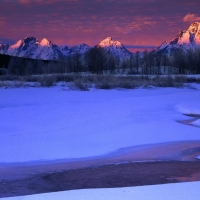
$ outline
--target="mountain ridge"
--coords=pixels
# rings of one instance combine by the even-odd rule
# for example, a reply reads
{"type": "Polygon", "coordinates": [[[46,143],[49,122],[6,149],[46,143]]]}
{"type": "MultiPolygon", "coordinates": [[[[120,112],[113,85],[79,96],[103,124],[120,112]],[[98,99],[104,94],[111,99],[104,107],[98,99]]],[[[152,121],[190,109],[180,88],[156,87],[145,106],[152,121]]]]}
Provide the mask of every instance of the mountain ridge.
{"type": "MultiPolygon", "coordinates": [[[[14,56],[28,58],[36,59],[49,60],[65,60],[67,56],[71,56],[75,54],[76,53],[78,53],[82,55],[88,51],[91,47],[84,43],[83,44],[79,44],[70,48],[66,45],[63,45],[59,46],[53,43],[49,40],[45,38],[44,38],[40,41],[34,37],[27,37],[24,39],[18,40],[15,44],[9,45],[4,44],[0,44],[0,54],[4,54],[14,56]]],[[[115,58],[120,58],[118,59],[123,60],[128,58],[133,54],[127,50],[119,41],[115,41],[110,37],[108,37],[100,42],[96,47],[100,47],[104,49],[108,54],[112,54],[115,58]]]]}
{"type": "Polygon", "coordinates": [[[168,53],[173,50],[179,48],[183,48],[183,50],[191,49],[200,48],[200,22],[193,22],[188,28],[187,30],[181,31],[178,34],[174,39],[167,41],[163,42],[157,49],[157,51],[164,51],[167,53],[168,53]]]}

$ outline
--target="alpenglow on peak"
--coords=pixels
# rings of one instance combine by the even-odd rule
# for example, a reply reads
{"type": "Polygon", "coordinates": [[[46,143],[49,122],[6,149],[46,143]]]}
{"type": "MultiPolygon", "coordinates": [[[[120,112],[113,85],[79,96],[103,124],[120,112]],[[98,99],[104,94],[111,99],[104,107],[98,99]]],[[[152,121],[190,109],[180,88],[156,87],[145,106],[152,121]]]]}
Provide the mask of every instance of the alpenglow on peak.
{"type": "Polygon", "coordinates": [[[185,50],[189,49],[193,49],[198,48],[200,47],[200,22],[194,22],[187,28],[189,29],[179,32],[179,33],[175,38],[169,41],[165,41],[157,50],[159,51],[163,51],[164,50],[165,52],[169,52],[174,49],[181,48],[185,50]]]}
{"type": "Polygon", "coordinates": [[[42,46],[46,46],[51,44],[51,41],[47,40],[49,39],[43,38],[40,42],[41,47],[42,46]]]}
{"type": "Polygon", "coordinates": [[[200,22],[194,22],[189,26],[188,31],[193,34],[199,33],[200,35],[200,22]]]}
{"type": "Polygon", "coordinates": [[[116,41],[112,40],[112,37],[107,37],[106,39],[102,40],[99,44],[100,47],[104,47],[117,46],[122,46],[122,44],[118,41],[116,41]]]}
{"type": "Polygon", "coordinates": [[[180,35],[178,43],[181,44],[185,44],[200,45],[200,22],[193,22],[186,31],[182,31],[180,35]]]}

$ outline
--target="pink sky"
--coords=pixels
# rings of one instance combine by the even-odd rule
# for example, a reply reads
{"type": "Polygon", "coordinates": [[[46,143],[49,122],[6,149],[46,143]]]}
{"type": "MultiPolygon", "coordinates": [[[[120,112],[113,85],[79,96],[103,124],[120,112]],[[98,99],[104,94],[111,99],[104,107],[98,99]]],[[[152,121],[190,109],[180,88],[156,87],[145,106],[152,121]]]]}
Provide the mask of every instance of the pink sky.
{"type": "Polygon", "coordinates": [[[71,46],[82,43],[85,43],[92,46],[97,44],[102,40],[109,36],[116,40],[120,41],[132,51],[138,49],[142,50],[146,48],[149,49],[159,45],[166,40],[172,39],[177,35],[179,31],[187,29],[190,23],[194,21],[200,21],[200,14],[199,12],[200,4],[199,0],[139,0],[52,0],[47,1],[43,0],[0,0],[0,43],[11,43],[29,36],[34,36],[40,40],[45,37],[57,45],[64,44],[71,46]]]}

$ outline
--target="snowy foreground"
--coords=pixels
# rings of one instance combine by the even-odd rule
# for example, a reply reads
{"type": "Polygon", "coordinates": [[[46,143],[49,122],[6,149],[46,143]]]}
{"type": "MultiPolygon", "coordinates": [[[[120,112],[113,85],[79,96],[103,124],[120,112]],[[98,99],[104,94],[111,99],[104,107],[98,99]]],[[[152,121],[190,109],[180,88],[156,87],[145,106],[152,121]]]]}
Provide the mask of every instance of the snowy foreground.
{"type": "Polygon", "coordinates": [[[2,198],[2,200],[36,200],[34,199],[41,200],[97,200],[152,200],[199,200],[199,194],[200,182],[191,182],[189,183],[168,184],[162,185],[147,186],[133,187],[122,188],[106,189],[96,189],[78,190],[59,192],[34,195],[26,196],[22,197],[2,198]]]}
{"type": "Polygon", "coordinates": [[[41,160],[49,160],[79,158],[102,155],[115,151],[121,148],[129,147],[138,145],[160,143],[175,141],[200,140],[199,120],[193,123],[198,127],[184,125],[176,121],[189,119],[191,118],[182,114],[200,114],[200,85],[194,84],[197,90],[184,88],[165,88],[122,90],[93,90],[88,92],[76,91],[67,91],[60,86],[49,88],[30,88],[0,89],[0,136],[1,140],[0,157],[0,163],[27,162],[31,162],[41,160]]]}
{"type": "MultiPolygon", "coordinates": [[[[36,162],[42,160],[54,161],[61,159],[86,158],[92,156],[105,155],[119,149],[124,148],[147,144],[155,144],[178,141],[200,141],[200,119],[191,121],[192,126],[184,125],[176,121],[193,119],[182,114],[200,114],[200,85],[195,84],[196,90],[192,89],[162,88],[146,89],[124,90],[93,90],[89,92],[75,91],[66,91],[65,88],[58,86],[50,88],[29,88],[7,89],[0,89],[0,136],[1,140],[0,155],[0,163],[2,166],[19,162],[36,162]]],[[[199,195],[200,182],[193,182],[191,183],[185,183],[122,188],[108,189],[97,189],[77,190],[26,196],[22,197],[3,198],[1,199],[22,200],[42,199],[49,200],[57,199],[82,200],[122,200],[126,199],[149,200],[155,199],[157,200],[198,199],[199,195]]]]}

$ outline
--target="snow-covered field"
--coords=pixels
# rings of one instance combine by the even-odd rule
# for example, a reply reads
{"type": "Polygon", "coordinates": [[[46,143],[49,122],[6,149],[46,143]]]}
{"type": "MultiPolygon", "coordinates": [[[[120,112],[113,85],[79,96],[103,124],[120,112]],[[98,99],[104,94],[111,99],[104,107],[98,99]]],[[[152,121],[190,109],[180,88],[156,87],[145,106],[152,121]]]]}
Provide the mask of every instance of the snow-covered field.
{"type": "Polygon", "coordinates": [[[3,198],[2,200],[40,200],[97,200],[152,200],[199,200],[199,194],[200,182],[189,182],[187,183],[182,183],[159,185],[150,186],[130,187],[125,188],[103,189],[96,189],[78,190],[59,192],[34,195],[27,196],[21,197],[3,198]]]}
{"type": "MultiPolygon", "coordinates": [[[[93,90],[89,92],[75,91],[66,91],[61,86],[57,86],[50,88],[29,88],[7,89],[0,89],[0,136],[1,140],[0,157],[0,164],[11,164],[17,162],[31,162],[43,160],[49,160],[81,158],[100,155],[104,155],[122,148],[133,147],[137,145],[152,144],[179,141],[200,141],[199,119],[190,123],[195,126],[187,126],[176,121],[191,119],[183,114],[200,114],[200,85],[195,84],[196,90],[192,89],[162,88],[146,89],[124,90],[93,90]]],[[[33,195],[21,197],[4,198],[14,200],[51,199],[61,199],[86,200],[95,199],[99,200],[103,199],[110,200],[134,199],[141,200],[145,199],[174,200],[198,199],[200,182],[194,182],[192,183],[185,183],[149,186],[107,189],[78,190],[62,192],[33,195]]]]}
{"type": "MultiPolygon", "coordinates": [[[[198,127],[185,125],[175,122],[179,120],[191,119],[183,114],[200,114],[200,85],[195,84],[197,90],[184,88],[164,88],[146,89],[124,90],[93,90],[89,92],[75,91],[66,91],[60,86],[49,88],[30,88],[0,89],[0,136],[1,140],[0,157],[0,163],[26,162],[28,161],[49,160],[79,158],[106,154],[121,148],[134,146],[138,145],[160,143],[175,141],[200,140],[200,130],[198,127]]],[[[192,123],[199,127],[199,121],[192,123]]]]}

